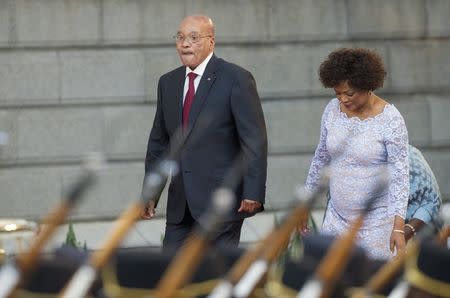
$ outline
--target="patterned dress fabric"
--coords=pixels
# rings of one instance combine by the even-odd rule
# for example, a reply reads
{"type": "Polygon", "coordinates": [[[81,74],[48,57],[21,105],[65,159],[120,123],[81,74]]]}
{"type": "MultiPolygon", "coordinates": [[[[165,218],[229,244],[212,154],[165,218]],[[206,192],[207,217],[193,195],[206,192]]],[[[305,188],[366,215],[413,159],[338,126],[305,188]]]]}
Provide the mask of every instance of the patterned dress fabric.
{"type": "Polygon", "coordinates": [[[426,223],[431,223],[438,216],[441,203],[441,194],[435,177],[430,167],[420,151],[416,148],[410,145],[409,150],[409,157],[410,173],[409,177],[410,185],[410,190],[408,206],[406,216],[407,222],[413,218],[419,219],[426,223]]]}
{"type": "Polygon", "coordinates": [[[373,117],[362,120],[356,117],[349,117],[340,110],[339,100],[335,98],[328,103],[322,116],[320,139],[312,161],[306,183],[306,189],[311,192],[317,187],[323,168],[328,164],[330,176],[330,198],[321,231],[324,234],[339,235],[344,233],[363,210],[368,197],[375,197],[375,203],[367,215],[363,224],[357,235],[357,243],[365,249],[369,257],[376,259],[388,259],[392,257],[389,247],[389,243],[395,215],[405,218],[409,192],[408,135],[404,120],[398,110],[391,104],[386,105],[381,113],[373,117]],[[382,191],[374,192],[381,179],[388,176],[388,185],[382,191]]]}

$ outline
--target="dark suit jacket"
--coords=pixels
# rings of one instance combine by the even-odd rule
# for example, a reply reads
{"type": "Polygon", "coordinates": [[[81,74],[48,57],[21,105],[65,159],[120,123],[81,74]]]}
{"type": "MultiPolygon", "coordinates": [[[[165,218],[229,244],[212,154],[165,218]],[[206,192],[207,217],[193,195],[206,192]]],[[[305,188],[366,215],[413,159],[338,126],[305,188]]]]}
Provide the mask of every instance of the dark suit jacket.
{"type": "MultiPolygon", "coordinates": [[[[209,205],[212,193],[221,183],[228,169],[241,150],[247,167],[242,183],[236,190],[236,206],[230,220],[241,219],[252,214],[237,213],[237,208],[242,199],[252,199],[264,203],[267,171],[267,138],[264,117],[254,78],[251,73],[236,65],[225,61],[213,55],[206,68],[195,94],[194,102],[191,108],[185,142],[180,157],[180,174],[173,179],[169,188],[167,208],[167,221],[171,223],[179,223],[183,217],[186,200],[193,217],[197,220],[209,205]]],[[[185,65],[161,76],[158,86],[157,108],[148,144],[145,167],[147,173],[154,163],[170,145],[172,135],[181,124],[183,99],[183,90],[185,79],[185,65]]]]}

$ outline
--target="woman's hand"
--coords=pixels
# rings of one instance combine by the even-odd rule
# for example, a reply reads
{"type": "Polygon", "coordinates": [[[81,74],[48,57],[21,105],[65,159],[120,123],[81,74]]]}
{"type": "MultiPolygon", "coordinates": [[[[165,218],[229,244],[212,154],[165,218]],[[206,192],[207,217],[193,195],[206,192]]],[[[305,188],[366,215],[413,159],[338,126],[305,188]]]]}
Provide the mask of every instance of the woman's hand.
{"type": "Polygon", "coordinates": [[[406,244],[404,230],[404,219],[396,215],[394,221],[394,225],[391,233],[390,242],[390,249],[393,254],[394,252],[394,247],[395,249],[397,254],[401,251],[405,249],[406,244]]]}
{"type": "Polygon", "coordinates": [[[405,249],[406,243],[405,239],[404,234],[395,231],[397,231],[396,228],[394,232],[394,229],[391,233],[390,242],[390,249],[393,254],[394,252],[394,247],[396,250],[397,254],[401,251],[405,249]]]}

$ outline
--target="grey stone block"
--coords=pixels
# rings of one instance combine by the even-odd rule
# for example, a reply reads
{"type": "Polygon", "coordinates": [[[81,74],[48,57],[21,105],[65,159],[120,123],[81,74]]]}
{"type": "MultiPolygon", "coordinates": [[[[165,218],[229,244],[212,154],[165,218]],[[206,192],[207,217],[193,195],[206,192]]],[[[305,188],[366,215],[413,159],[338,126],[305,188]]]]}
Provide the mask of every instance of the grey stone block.
{"type": "Polygon", "coordinates": [[[17,145],[17,114],[15,111],[5,110],[0,110],[0,132],[7,133],[7,143],[3,145],[0,145],[0,162],[10,162],[16,159],[18,150],[17,145]]]}
{"type": "Polygon", "coordinates": [[[46,160],[59,159],[70,159],[77,158],[82,154],[94,151],[102,151],[102,115],[98,109],[82,108],[74,108],[58,109],[53,109],[25,110],[18,112],[17,128],[18,134],[18,155],[20,159],[38,161],[42,159],[46,160]]]}
{"type": "MultiPolygon", "coordinates": [[[[80,219],[111,217],[115,218],[117,216],[129,206],[132,202],[140,199],[144,168],[143,163],[129,163],[125,164],[108,164],[103,171],[100,172],[97,182],[87,194],[82,203],[73,211],[73,218],[80,219]]],[[[80,168],[69,169],[62,174],[63,189],[67,189],[80,174],[80,168]]]]}
{"type": "Polygon", "coordinates": [[[11,29],[10,24],[10,5],[9,1],[0,1],[0,45],[7,45],[9,40],[9,34],[11,29]]]}
{"type": "Polygon", "coordinates": [[[295,187],[299,185],[304,185],[308,173],[311,160],[313,156],[313,153],[309,154],[301,155],[270,156],[268,160],[268,176],[267,183],[266,206],[267,209],[285,209],[290,207],[289,203],[293,200],[295,187]]]}
{"type": "Polygon", "coordinates": [[[310,92],[311,88],[313,67],[309,48],[303,45],[289,46],[275,45],[277,46],[254,46],[242,48],[232,47],[223,47],[217,50],[218,55],[229,61],[237,64],[249,70],[255,77],[258,88],[259,94],[263,96],[274,96],[287,93],[294,94],[310,92]]]}
{"type": "Polygon", "coordinates": [[[58,170],[45,168],[16,168],[14,169],[4,169],[0,170],[0,187],[2,190],[2,207],[0,210],[0,217],[6,217],[33,218],[40,218],[51,210],[61,198],[61,183],[58,174],[58,170]]]}
{"type": "Polygon", "coordinates": [[[263,105],[268,133],[269,152],[274,153],[289,153],[308,150],[312,152],[316,148],[320,133],[321,117],[324,109],[329,100],[327,99],[316,99],[312,100],[290,100],[265,102],[263,105]]]}
{"type": "Polygon", "coordinates": [[[111,0],[109,1],[103,1],[103,9],[104,19],[103,24],[104,38],[106,43],[116,42],[120,41],[120,43],[147,42],[153,43],[158,42],[171,42],[185,13],[185,0],[164,1],[154,0],[137,0],[125,1],[111,0]]]}
{"type": "Polygon", "coordinates": [[[449,115],[450,109],[450,95],[445,96],[428,96],[430,106],[431,132],[431,141],[433,145],[443,145],[450,146],[450,119],[449,115]]]}
{"type": "Polygon", "coordinates": [[[428,25],[427,28],[427,34],[430,36],[437,37],[446,36],[450,36],[450,20],[449,16],[450,8],[450,1],[446,0],[426,0],[426,8],[428,25]]]}
{"type": "MultiPolygon", "coordinates": [[[[88,193],[86,198],[83,203],[75,211],[73,217],[77,219],[108,218],[118,216],[133,200],[138,198],[141,189],[143,176],[143,162],[141,163],[128,163],[125,165],[111,165],[100,177],[98,184],[88,193]]],[[[269,166],[267,188],[266,208],[271,209],[286,208],[293,198],[293,192],[296,184],[304,184],[312,156],[312,155],[271,156],[269,159],[269,166]]],[[[80,169],[73,169],[64,173],[63,178],[63,185],[65,189],[77,176],[80,169]]],[[[161,196],[157,211],[158,216],[165,216],[167,201],[167,187],[161,196]]]]}
{"type": "MultiPolygon", "coordinates": [[[[263,97],[306,96],[313,94],[316,95],[327,95],[331,98],[334,92],[330,89],[325,89],[322,85],[319,78],[318,72],[320,65],[332,51],[342,47],[364,46],[377,51],[388,64],[388,57],[387,50],[384,46],[370,43],[328,42],[321,43],[308,45],[299,44],[291,45],[273,45],[240,47],[228,46],[218,47],[216,51],[217,55],[231,62],[238,64],[252,72],[257,82],[259,94],[263,97]]],[[[389,87],[389,82],[386,82],[386,87],[389,87]]]]}
{"type": "MultiPolygon", "coordinates": [[[[230,62],[240,65],[250,71],[255,77],[258,88],[259,94],[265,96],[273,96],[282,93],[297,94],[297,92],[310,92],[312,83],[312,69],[311,52],[309,48],[300,45],[298,46],[252,46],[246,47],[222,46],[218,46],[215,52],[217,56],[225,59],[230,62]],[[297,66],[292,68],[294,62],[297,66]]],[[[150,50],[146,52],[148,73],[147,78],[147,96],[152,100],[156,100],[156,89],[158,80],[161,75],[181,65],[175,47],[172,49],[160,49],[150,50]]]]}
{"type": "Polygon", "coordinates": [[[392,86],[393,89],[424,89],[431,85],[430,79],[432,76],[430,66],[429,47],[423,42],[403,42],[391,46],[389,50],[390,58],[389,70],[392,86]]]}
{"type": "Polygon", "coordinates": [[[136,42],[143,39],[143,33],[144,29],[143,22],[143,9],[142,11],[143,0],[138,0],[124,1],[118,0],[103,1],[103,25],[102,23],[103,37],[106,42],[118,42],[122,43],[129,42],[136,42]]]}
{"type": "MultiPolygon", "coordinates": [[[[277,45],[255,46],[240,47],[232,46],[218,46],[215,52],[217,56],[223,58],[228,61],[239,65],[252,72],[256,80],[260,96],[267,97],[275,97],[288,95],[293,96],[308,95],[312,93],[317,94],[329,94],[332,92],[323,88],[318,77],[318,69],[320,64],[331,51],[335,49],[343,46],[343,43],[336,43],[332,42],[313,46],[295,45],[277,45]]],[[[177,54],[175,48],[165,48],[163,49],[154,49],[146,51],[147,68],[148,72],[147,79],[147,99],[156,100],[156,93],[157,81],[161,75],[181,65],[177,54]]]]}
{"type": "Polygon", "coordinates": [[[450,197],[450,184],[448,183],[450,180],[450,173],[448,169],[450,168],[450,150],[446,149],[442,149],[438,151],[429,151],[425,150],[421,150],[423,154],[428,162],[436,177],[443,198],[448,200],[450,197]]]}
{"type": "Polygon", "coordinates": [[[421,146],[429,144],[431,140],[431,135],[432,127],[431,129],[432,118],[430,114],[430,105],[426,98],[422,96],[417,95],[415,96],[393,96],[389,98],[385,98],[388,102],[392,103],[400,112],[405,120],[408,131],[409,141],[412,145],[421,146]]]}
{"type": "Polygon", "coordinates": [[[450,80],[449,82],[450,74],[450,63],[448,63],[449,59],[450,47],[450,40],[448,39],[441,40],[431,41],[429,47],[429,56],[430,78],[429,87],[437,87],[438,91],[441,87],[445,87],[448,91],[450,87],[450,80]]]}
{"type": "Polygon", "coordinates": [[[125,107],[114,107],[106,108],[104,112],[104,127],[103,129],[105,137],[104,144],[105,152],[111,157],[132,157],[144,159],[146,151],[149,133],[152,126],[156,106],[147,106],[125,107]]]}
{"type": "Polygon", "coordinates": [[[145,95],[145,60],[143,52],[138,50],[114,50],[92,51],[69,51],[61,53],[62,83],[62,100],[82,99],[91,101],[105,99],[119,101],[140,100],[142,101],[145,95]]]}
{"type": "Polygon", "coordinates": [[[216,34],[216,42],[229,41],[258,41],[267,39],[268,34],[267,9],[267,5],[258,0],[233,0],[229,1],[213,0],[190,0],[186,6],[186,14],[204,14],[210,16],[213,20],[215,24],[216,34]]]}
{"type": "Polygon", "coordinates": [[[334,93],[324,88],[321,84],[319,79],[318,70],[322,61],[326,58],[331,51],[346,45],[345,43],[337,42],[329,42],[310,45],[302,44],[286,45],[271,45],[240,48],[232,47],[224,47],[217,50],[217,53],[230,61],[240,65],[252,72],[256,80],[260,94],[264,97],[307,96],[312,94],[325,95],[334,93]]]}
{"type": "Polygon", "coordinates": [[[146,99],[151,101],[156,102],[157,96],[157,87],[159,79],[162,75],[182,65],[179,58],[175,46],[167,48],[152,49],[145,51],[146,65],[146,83],[145,85],[146,99]]]}
{"type": "Polygon", "coordinates": [[[286,0],[282,1],[270,0],[269,18],[270,40],[301,40],[342,39],[347,36],[347,12],[344,1],[322,0],[318,1],[310,0],[286,0]]]}
{"type": "Polygon", "coordinates": [[[17,38],[19,43],[24,44],[65,44],[96,43],[99,38],[99,16],[100,0],[16,0],[16,14],[17,38]]]}
{"type": "Polygon", "coordinates": [[[349,36],[365,38],[374,38],[383,37],[387,38],[404,37],[419,37],[424,35],[425,31],[425,9],[423,0],[399,0],[395,1],[385,0],[374,1],[370,0],[348,0],[348,10],[349,36]]]}
{"type": "MultiPolygon", "coordinates": [[[[88,220],[96,218],[117,218],[134,202],[140,199],[144,173],[144,161],[140,162],[130,162],[123,164],[107,164],[104,170],[100,172],[97,182],[87,194],[82,204],[76,207],[72,217],[77,220],[88,220]]],[[[80,173],[80,167],[67,170],[63,174],[63,186],[65,190],[77,178],[80,173]]],[[[166,213],[167,199],[167,185],[160,196],[160,201],[157,207],[156,214],[157,217],[164,217],[166,213]]]]}
{"type": "Polygon", "coordinates": [[[0,52],[0,104],[8,103],[13,104],[31,102],[31,103],[54,102],[58,101],[59,91],[59,75],[57,59],[57,54],[54,52],[48,52],[35,51],[31,52],[0,52]]]}
{"type": "Polygon", "coordinates": [[[422,42],[417,41],[409,42],[404,42],[390,46],[390,67],[392,83],[392,87],[402,89],[417,90],[433,88],[446,87],[450,85],[448,78],[450,75],[450,65],[444,62],[448,60],[448,53],[450,50],[450,42],[446,40],[437,40],[422,42]]]}

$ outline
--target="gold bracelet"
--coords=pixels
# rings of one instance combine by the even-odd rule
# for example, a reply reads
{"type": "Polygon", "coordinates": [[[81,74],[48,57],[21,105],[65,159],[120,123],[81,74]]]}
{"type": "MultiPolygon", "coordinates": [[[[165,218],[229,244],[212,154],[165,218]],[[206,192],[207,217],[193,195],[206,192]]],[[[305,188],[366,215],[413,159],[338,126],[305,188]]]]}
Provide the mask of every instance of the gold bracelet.
{"type": "Polygon", "coordinates": [[[407,224],[404,225],[408,227],[409,227],[413,233],[413,235],[416,235],[416,229],[411,224],[407,223],[407,224]]]}
{"type": "Polygon", "coordinates": [[[406,233],[402,230],[397,229],[393,229],[393,232],[397,232],[403,234],[404,234],[406,233]]]}

